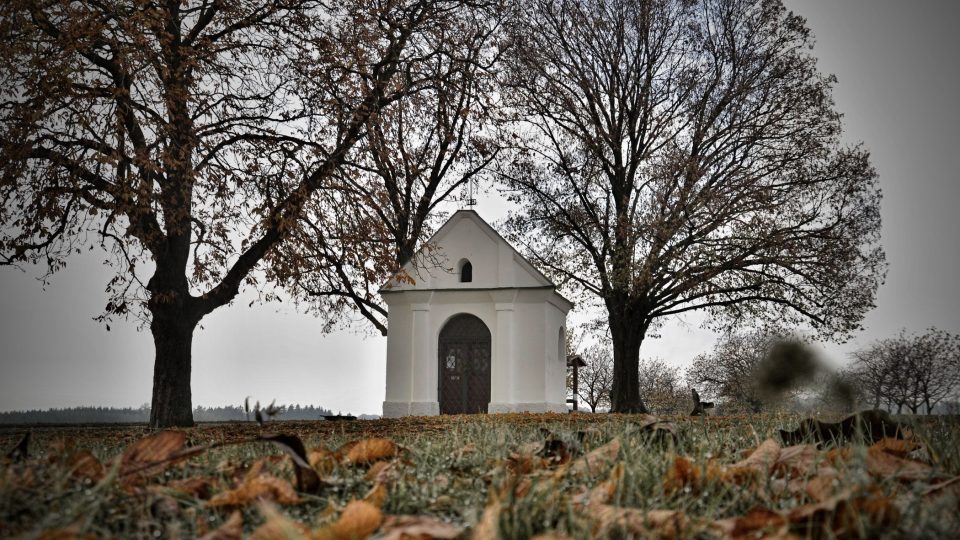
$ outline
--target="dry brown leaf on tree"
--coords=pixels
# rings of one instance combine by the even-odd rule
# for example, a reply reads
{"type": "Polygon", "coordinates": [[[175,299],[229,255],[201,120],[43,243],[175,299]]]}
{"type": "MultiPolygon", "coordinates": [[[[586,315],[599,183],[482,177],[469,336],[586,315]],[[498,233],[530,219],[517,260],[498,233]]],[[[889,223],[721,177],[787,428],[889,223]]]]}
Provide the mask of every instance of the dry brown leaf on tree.
{"type": "Polygon", "coordinates": [[[234,511],[227,520],[218,528],[203,535],[199,540],[242,540],[243,536],[243,519],[241,511],[234,511]]]}
{"type": "Polygon", "coordinates": [[[381,529],[382,540],[450,540],[458,538],[463,533],[463,529],[432,517],[422,516],[387,516],[381,529]]]}

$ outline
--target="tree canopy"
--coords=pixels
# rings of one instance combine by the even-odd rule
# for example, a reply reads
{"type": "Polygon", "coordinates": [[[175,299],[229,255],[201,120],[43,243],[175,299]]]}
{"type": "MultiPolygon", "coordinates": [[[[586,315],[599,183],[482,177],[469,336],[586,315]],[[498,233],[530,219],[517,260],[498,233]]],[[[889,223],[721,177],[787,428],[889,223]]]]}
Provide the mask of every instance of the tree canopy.
{"type": "Polygon", "coordinates": [[[636,2],[615,0],[539,0],[517,4],[508,24],[511,46],[502,77],[505,102],[510,109],[505,138],[515,144],[509,159],[504,159],[497,171],[520,209],[509,219],[513,239],[558,282],[603,307],[614,347],[613,411],[644,411],[638,380],[639,348],[647,332],[665,317],[697,310],[707,311],[707,325],[725,330],[747,321],[812,325],[822,337],[842,339],[859,328],[886,270],[880,245],[879,186],[865,148],[843,144],[841,119],[830,94],[836,79],[817,70],[812,38],[801,17],[787,11],[780,1],[740,0],[663,0],[636,2]]]}
{"type": "Polygon", "coordinates": [[[203,316],[233,300],[243,286],[266,286],[267,268],[324,194],[335,188],[339,173],[379,110],[436,85],[435,61],[460,51],[436,36],[453,35],[465,4],[456,1],[350,0],[333,4],[311,0],[115,2],[14,0],[0,5],[0,81],[0,224],[0,261],[4,264],[45,263],[52,272],[62,267],[68,255],[96,239],[115,257],[105,316],[139,313],[148,316],[156,347],[151,423],[155,425],[191,425],[190,373],[192,333],[203,316]]]}

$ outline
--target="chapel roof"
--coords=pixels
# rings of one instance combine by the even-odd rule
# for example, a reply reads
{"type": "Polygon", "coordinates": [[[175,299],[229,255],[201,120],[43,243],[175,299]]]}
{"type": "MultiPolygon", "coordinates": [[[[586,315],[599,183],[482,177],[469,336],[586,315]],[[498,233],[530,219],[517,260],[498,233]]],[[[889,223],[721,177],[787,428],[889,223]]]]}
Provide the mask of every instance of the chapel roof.
{"type": "MultiPolygon", "coordinates": [[[[421,271],[414,266],[414,262],[424,260],[425,255],[424,250],[431,246],[438,246],[445,251],[455,251],[463,246],[444,246],[444,240],[466,222],[472,223],[499,247],[505,248],[510,255],[512,260],[526,275],[522,276],[526,284],[511,283],[506,286],[494,287],[485,286],[467,287],[456,287],[485,289],[496,288],[556,288],[555,284],[528,260],[497,231],[475,211],[471,209],[461,209],[454,213],[430,238],[424,245],[419,248],[411,261],[404,265],[404,271],[415,280],[421,271]]],[[[410,289],[395,280],[396,274],[386,282],[381,289],[380,293],[410,289]]],[[[448,261],[449,264],[457,261],[448,261]]],[[[434,290],[438,287],[429,287],[434,290]]]]}

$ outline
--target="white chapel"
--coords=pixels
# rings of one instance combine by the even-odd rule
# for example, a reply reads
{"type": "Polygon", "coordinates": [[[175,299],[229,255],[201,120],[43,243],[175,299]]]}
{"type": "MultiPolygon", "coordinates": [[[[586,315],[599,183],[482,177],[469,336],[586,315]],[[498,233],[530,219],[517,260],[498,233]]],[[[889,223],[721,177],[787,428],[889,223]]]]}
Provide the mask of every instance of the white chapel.
{"type": "Polygon", "coordinates": [[[405,278],[393,278],[380,291],[388,307],[388,332],[386,390],[383,417],[472,413],[566,411],[566,375],[565,322],[572,303],[556,292],[556,287],[473,210],[456,211],[404,269],[405,278]]]}

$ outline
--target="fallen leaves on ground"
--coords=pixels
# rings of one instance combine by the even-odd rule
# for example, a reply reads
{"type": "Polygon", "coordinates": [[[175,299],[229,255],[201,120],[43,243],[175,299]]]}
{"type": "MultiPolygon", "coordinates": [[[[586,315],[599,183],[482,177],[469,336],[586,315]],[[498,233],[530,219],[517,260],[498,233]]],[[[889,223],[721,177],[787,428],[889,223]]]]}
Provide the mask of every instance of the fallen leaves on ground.
{"type": "Polygon", "coordinates": [[[203,535],[199,540],[242,540],[243,536],[243,518],[240,511],[234,511],[224,523],[216,529],[203,535]]]}
{"type": "Polygon", "coordinates": [[[332,524],[318,530],[312,534],[312,538],[319,540],[340,540],[363,539],[368,537],[379,528],[384,519],[382,511],[371,503],[364,501],[351,501],[345,507],[337,521],[332,524]]]}
{"type": "MultiPolygon", "coordinates": [[[[706,445],[690,441],[735,426],[733,419],[700,418],[688,426],[649,415],[609,416],[615,426],[602,429],[585,426],[593,415],[495,415],[421,420],[425,428],[409,429],[414,420],[371,422],[369,432],[355,431],[354,423],[339,423],[343,431],[308,452],[299,434],[264,435],[258,431],[228,435],[165,430],[138,439],[143,429],[124,435],[124,450],[98,445],[98,453],[121,454],[109,464],[68,437],[38,439],[40,448],[20,463],[7,463],[0,484],[8,492],[36,491],[53,477],[99,484],[92,491],[121,488],[119,499],[136,500],[147,522],[164,523],[180,520],[191,524],[193,535],[210,540],[252,539],[317,538],[332,540],[370,537],[393,539],[474,537],[483,540],[514,536],[552,538],[625,536],[649,538],[790,538],[823,537],[856,538],[893,527],[903,531],[918,508],[950,506],[960,497],[960,477],[949,475],[952,455],[945,453],[941,464],[927,442],[912,438],[882,438],[873,442],[820,449],[814,443],[783,446],[758,424],[755,448],[742,449],[754,426],[706,445]],[[193,461],[170,471],[171,466],[214,448],[249,443],[259,454],[241,452],[193,461]],[[471,427],[446,438],[436,426],[475,423],[482,426],[517,422],[486,440],[486,428],[471,427]],[[188,447],[187,440],[218,441],[204,446],[188,447]],[[115,471],[120,481],[114,484],[100,482],[115,471]],[[718,504],[706,513],[701,501],[708,499],[718,504]],[[386,431],[384,425],[402,426],[402,433],[386,431]],[[650,444],[657,437],[677,444],[650,444]],[[243,524],[259,507],[260,517],[243,524]],[[550,418],[549,429],[536,424],[550,418]],[[337,440],[349,440],[338,447],[329,444],[337,440]],[[405,440],[403,432],[418,433],[405,440]],[[394,509],[403,516],[385,515],[394,509]]],[[[50,533],[62,534],[72,522],[52,523],[50,533]]],[[[67,481],[67,489],[91,491],[91,487],[67,481]]]]}
{"type": "Polygon", "coordinates": [[[400,448],[395,442],[390,439],[382,438],[373,438],[371,439],[365,439],[349,443],[339,450],[338,453],[345,464],[350,465],[368,465],[380,460],[396,457],[400,452],[400,448]]]}
{"type": "Polygon", "coordinates": [[[381,539],[386,540],[445,540],[459,538],[463,533],[463,529],[435,518],[423,516],[387,516],[381,528],[381,539]]]}
{"type": "Polygon", "coordinates": [[[186,441],[186,432],[166,430],[143,438],[126,449],[120,459],[120,475],[128,475],[135,472],[141,476],[150,476],[162,472],[168,464],[166,460],[184,448],[186,441]]]}
{"type": "Polygon", "coordinates": [[[98,482],[103,478],[105,473],[104,468],[100,461],[88,450],[81,450],[72,453],[68,459],[68,465],[71,475],[75,478],[89,480],[93,482],[98,482]]]}
{"type": "Polygon", "coordinates": [[[606,471],[616,460],[621,450],[621,442],[619,438],[615,438],[608,443],[593,450],[572,462],[564,472],[571,475],[590,474],[595,474],[606,471]]]}
{"type": "Polygon", "coordinates": [[[263,462],[259,461],[247,474],[238,486],[233,489],[216,494],[206,503],[208,507],[216,508],[225,507],[242,507],[261,500],[275,501],[280,504],[298,504],[302,501],[290,483],[263,471],[263,462]]]}

